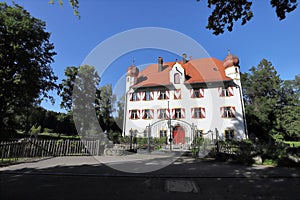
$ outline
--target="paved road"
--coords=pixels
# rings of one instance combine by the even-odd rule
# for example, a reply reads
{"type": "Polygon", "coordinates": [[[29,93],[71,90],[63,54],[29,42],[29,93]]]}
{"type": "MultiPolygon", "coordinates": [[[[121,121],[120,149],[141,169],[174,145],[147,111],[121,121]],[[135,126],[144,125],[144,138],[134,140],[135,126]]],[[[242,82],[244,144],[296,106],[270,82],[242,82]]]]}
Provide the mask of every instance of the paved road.
{"type": "Polygon", "coordinates": [[[300,170],[295,168],[279,168],[260,166],[254,166],[248,167],[239,165],[209,161],[203,161],[199,162],[187,157],[182,157],[166,167],[158,170],[146,173],[131,173],[123,172],[129,169],[139,171],[146,167],[146,171],[162,165],[170,161],[174,158],[161,155],[149,155],[137,156],[134,155],[125,157],[61,157],[51,158],[0,168],[0,199],[96,199],[198,199],[300,199],[300,170]],[[120,171],[114,169],[124,169],[120,171]]]}

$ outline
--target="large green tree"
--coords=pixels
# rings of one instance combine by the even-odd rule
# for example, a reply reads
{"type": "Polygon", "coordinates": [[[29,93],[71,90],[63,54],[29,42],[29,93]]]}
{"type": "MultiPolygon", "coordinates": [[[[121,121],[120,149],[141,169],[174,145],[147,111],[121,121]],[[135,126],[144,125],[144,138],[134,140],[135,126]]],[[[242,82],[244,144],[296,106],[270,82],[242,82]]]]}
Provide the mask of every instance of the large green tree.
{"type": "MultiPolygon", "coordinates": [[[[58,93],[62,98],[61,105],[60,103],[61,108],[64,108],[69,111],[70,111],[76,102],[78,106],[83,100],[83,98],[91,98],[95,99],[96,91],[99,86],[100,81],[100,77],[94,67],[88,65],[78,66],[80,67],[73,66],[67,67],[65,71],[65,77],[59,85],[59,89],[58,93]],[[75,95],[74,93],[75,90],[75,95]]],[[[81,105],[87,107],[94,107],[94,104],[90,105],[81,105]]]]}
{"type": "Polygon", "coordinates": [[[100,87],[97,91],[96,102],[96,114],[98,118],[100,125],[103,130],[107,130],[107,131],[111,130],[111,131],[116,129],[116,125],[112,115],[115,110],[114,105],[116,100],[116,96],[113,94],[112,89],[112,84],[100,87]]]}
{"type": "Polygon", "coordinates": [[[94,115],[97,102],[96,100],[96,94],[98,94],[98,90],[100,81],[100,78],[97,72],[93,66],[85,65],[77,67],[74,66],[66,68],[65,73],[66,78],[61,81],[63,82],[59,85],[60,87],[59,95],[62,97],[61,107],[66,109],[70,112],[72,112],[73,118],[76,125],[77,131],[79,131],[81,135],[85,135],[89,133],[98,131],[95,126],[97,122],[94,120],[96,115],[94,115]]]}
{"type": "Polygon", "coordinates": [[[2,133],[3,130],[12,127],[14,119],[17,114],[26,114],[33,103],[40,101],[44,98],[48,98],[53,99],[47,92],[56,88],[55,82],[57,78],[54,74],[50,65],[53,61],[53,57],[55,54],[53,45],[49,40],[51,34],[45,31],[46,26],[44,22],[31,16],[30,13],[17,4],[9,5],[0,1],[0,132],[2,133]]]}
{"type": "Polygon", "coordinates": [[[285,80],[282,85],[280,100],[281,104],[281,110],[278,119],[279,126],[282,130],[283,137],[287,139],[288,140],[299,140],[300,138],[300,75],[297,75],[294,80],[285,80]]]}
{"type": "Polygon", "coordinates": [[[249,133],[255,133],[256,136],[264,140],[268,140],[274,129],[277,125],[277,116],[280,109],[279,100],[280,87],[282,82],[277,72],[272,63],[265,59],[262,59],[258,66],[250,68],[250,73],[243,74],[242,79],[244,97],[245,107],[249,133]]]}
{"type": "Polygon", "coordinates": [[[243,90],[246,114],[249,132],[254,134],[259,138],[265,141],[268,141],[272,138],[276,140],[300,140],[300,110],[299,105],[300,93],[299,95],[300,87],[300,79],[297,75],[294,80],[281,80],[277,72],[272,63],[263,58],[257,67],[250,68],[250,73],[246,73],[242,75],[243,90]]]}

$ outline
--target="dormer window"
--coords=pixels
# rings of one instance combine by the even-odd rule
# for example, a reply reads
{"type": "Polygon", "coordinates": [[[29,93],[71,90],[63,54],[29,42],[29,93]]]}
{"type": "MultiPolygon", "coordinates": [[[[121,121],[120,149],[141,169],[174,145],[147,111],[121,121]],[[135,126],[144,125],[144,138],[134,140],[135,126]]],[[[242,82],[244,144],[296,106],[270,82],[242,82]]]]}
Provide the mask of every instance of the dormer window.
{"type": "Polygon", "coordinates": [[[180,74],[179,73],[175,73],[174,76],[174,84],[180,84],[180,74]]]}

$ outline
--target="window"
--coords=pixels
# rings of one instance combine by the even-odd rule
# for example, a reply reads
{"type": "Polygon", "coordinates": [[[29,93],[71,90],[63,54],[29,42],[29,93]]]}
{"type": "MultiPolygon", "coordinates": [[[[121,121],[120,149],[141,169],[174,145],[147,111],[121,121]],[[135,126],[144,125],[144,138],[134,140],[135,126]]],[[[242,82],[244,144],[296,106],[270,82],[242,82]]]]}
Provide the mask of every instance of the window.
{"type": "Polygon", "coordinates": [[[130,119],[139,119],[139,111],[137,110],[130,110],[129,113],[130,119]]]}
{"type": "Polygon", "coordinates": [[[151,95],[149,91],[148,91],[146,92],[145,93],[145,100],[147,101],[151,100],[151,95]]]}
{"type": "Polygon", "coordinates": [[[233,87],[231,86],[229,86],[225,88],[221,87],[219,87],[219,96],[222,97],[226,97],[233,96],[233,87]]]}
{"type": "Polygon", "coordinates": [[[179,89],[175,90],[174,91],[174,99],[176,100],[177,99],[181,99],[181,90],[179,89]]]}
{"type": "Polygon", "coordinates": [[[159,109],[158,112],[158,118],[161,119],[166,119],[167,117],[167,109],[159,109]]]}
{"type": "Polygon", "coordinates": [[[145,119],[153,119],[153,110],[149,109],[146,109],[142,111],[142,118],[145,119]]]}
{"type": "Polygon", "coordinates": [[[148,101],[153,100],[154,92],[152,91],[142,91],[144,92],[140,92],[139,96],[140,94],[139,98],[143,100],[148,101]]]}
{"type": "Polygon", "coordinates": [[[194,98],[200,98],[204,97],[204,88],[193,88],[195,89],[190,89],[191,97],[194,98]]]}
{"type": "Polygon", "coordinates": [[[175,119],[179,119],[184,118],[185,114],[185,110],[182,108],[175,108],[177,109],[172,109],[172,118],[175,119]]]}
{"type": "Polygon", "coordinates": [[[160,100],[164,100],[169,99],[169,91],[163,90],[162,91],[158,91],[158,99],[160,100]]]}
{"type": "Polygon", "coordinates": [[[159,134],[161,138],[162,137],[166,137],[167,135],[167,131],[165,130],[160,130],[159,134]]]}
{"type": "Polygon", "coordinates": [[[234,130],[228,129],[230,130],[225,130],[225,140],[233,140],[235,137],[234,130]]]}
{"type": "Polygon", "coordinates": [[[180,120],[181,116],[181,109],[175,109],[175,118],[179,118],[180,120]]]}
{"type": "Polygon", "coordinates": [[[222,118],[234,118],[235,116],[235,107],[231,106],[226,106],[228,107],[221,107],[220,109],[222,116],[222,118]]]}
{"type": "Polygon", "coordinates": [[[138,93],[136,92],[132,93],[130,93],[130,101],[138,101],[139,100],[138,95],[138,93]]]}
{"type": "Polygon", "coordinates": [[[180,74],[179,73],[175,73],[174,76],[174,84],[180,84],[180,74]]]}
{"type": "Polygon", "coordinates": [[[194,90],[194,98],[199,98],[200,96],[200,91],[198,90],[194,90]]]}
{"type": "Polygon", "coordinates": [[[199,107],[195,107],[197,108],[192,108],[191,113],[192,111],[192,118],[196,118],[200,119],[201,118],[205,118],[206,114],[205,112],[205,108],[199,107]]]}

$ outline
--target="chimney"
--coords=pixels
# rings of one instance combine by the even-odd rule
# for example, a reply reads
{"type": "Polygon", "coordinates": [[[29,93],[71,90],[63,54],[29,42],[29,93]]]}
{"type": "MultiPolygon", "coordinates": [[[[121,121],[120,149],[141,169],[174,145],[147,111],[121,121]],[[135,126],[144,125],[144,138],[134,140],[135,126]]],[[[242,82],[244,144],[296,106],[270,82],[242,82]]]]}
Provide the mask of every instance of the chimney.
{"type": "Polygon", "coordinates": [[[163,68],[163,58],[162,57],[158,57],[158,72],[161,72],[163,68]]]}
{"type": "Polygon", "coordinates": [[[182,60],[183,64],[186,64],[187,63],[187,59],[185,58],[187,58],[187,54],[183,53],[182,56],[182,60]]]}

